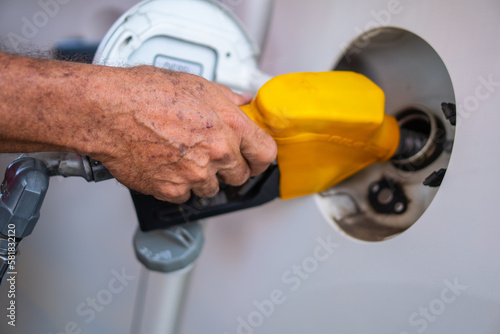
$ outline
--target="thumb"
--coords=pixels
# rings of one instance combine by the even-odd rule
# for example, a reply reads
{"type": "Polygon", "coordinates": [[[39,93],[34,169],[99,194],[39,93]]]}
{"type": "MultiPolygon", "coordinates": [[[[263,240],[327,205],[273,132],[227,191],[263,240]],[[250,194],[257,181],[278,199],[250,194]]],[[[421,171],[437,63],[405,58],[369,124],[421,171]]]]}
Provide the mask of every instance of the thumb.
{"type": "Polygon", "coordinates": [[[217,87],[223,94],[227,98],[233,103],[239,106],[242,105],[250,103],[253,97],[252,94],[248,93],[238,94],[234,92],[228,87],[221,84],[215,83],[214,83],[217,87]]]}

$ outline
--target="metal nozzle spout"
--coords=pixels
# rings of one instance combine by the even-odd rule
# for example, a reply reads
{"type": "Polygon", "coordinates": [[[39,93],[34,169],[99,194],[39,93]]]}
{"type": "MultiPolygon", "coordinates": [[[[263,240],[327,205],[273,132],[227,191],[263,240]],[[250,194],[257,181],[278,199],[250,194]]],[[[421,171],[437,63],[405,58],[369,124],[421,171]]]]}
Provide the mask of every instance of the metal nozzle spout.
{"type": "Polygon", "coordinates": [[[399,146],[396,153],[392,159],[393,164],[397,167],[404,170],[411,171],[422,169],[437,159],[443,150],[444,144],[446,141],[446,133],[442,124],[435,116],[421,110],[413,109],[405,111],[397,117],[400,129],[400,139],[399,146]]]}
{"type": "Polygon", "coordinates": [[[400,136],[400,141],[399,146],[393,158],[399,160],[408,158],[416,154],[423,149],[427,142],[429,138],[425,134],[418,132],[406,129],[401,129],[400,136]]]}

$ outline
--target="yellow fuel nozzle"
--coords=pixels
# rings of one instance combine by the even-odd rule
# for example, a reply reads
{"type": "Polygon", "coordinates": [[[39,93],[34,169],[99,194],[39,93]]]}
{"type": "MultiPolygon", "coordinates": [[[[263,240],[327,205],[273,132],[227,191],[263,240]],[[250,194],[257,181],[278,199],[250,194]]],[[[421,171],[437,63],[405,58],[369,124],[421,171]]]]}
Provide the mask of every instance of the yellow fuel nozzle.
{"type": "Polygon", "coordinates": [[[241,107],[245,113],[275,139],[278,147],[277,158],[281,176],[280,183],[280,198],[285,199],[320,192],[329,188],[373,163],[387,161],[396,153],[400,140],[400,130],[395,118],[385,114],[385,93],[374,83],[363,75],[352,72],[331,71],[314,73],[310,72],[285,74],[275,77],[263,85],[251,103],[241,107]]]}

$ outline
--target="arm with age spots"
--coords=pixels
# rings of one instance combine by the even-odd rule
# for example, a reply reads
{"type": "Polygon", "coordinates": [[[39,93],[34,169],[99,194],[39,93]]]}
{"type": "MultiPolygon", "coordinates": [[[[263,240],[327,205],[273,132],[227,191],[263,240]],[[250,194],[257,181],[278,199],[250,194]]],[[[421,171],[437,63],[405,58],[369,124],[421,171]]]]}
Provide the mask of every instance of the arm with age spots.
{"type": "Polygon", "coordinates": [[[119,68],[28,58],[0,52],[0,114],[2,127],[0,131],[0,152],[24,152],[47,151],[77,152],[103,162],[115,178],[126,186],[139,192],[152,195],[159,199],[177,203],[185,202],[192,192],[201,197],[212,197],[218,190],[218,179],[230,185],[241,185],[251,176],[263,172],[276,157],[276,146],[273,139],[248,118],[237,106],[249,102],[249,98],[232,92],[229,88],[208,81],[198,76],[146,66],[119,68]]]}

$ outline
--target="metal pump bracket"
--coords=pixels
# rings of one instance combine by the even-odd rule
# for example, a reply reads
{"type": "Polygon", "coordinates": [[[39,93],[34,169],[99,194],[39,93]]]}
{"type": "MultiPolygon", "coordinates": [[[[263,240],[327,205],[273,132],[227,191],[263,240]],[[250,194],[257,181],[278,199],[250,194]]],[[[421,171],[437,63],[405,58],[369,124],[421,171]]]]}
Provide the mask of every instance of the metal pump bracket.
{"type": "Polygon", "coordinates": [[[50,176],[60,175],[65,177],[74,176],[79,176],[89,181],[99,181],[112,178],[111,174],[99,163],[87,157],[72,153],[47,152],[49,153],[36,153],[23,155],[13,162],[7,169],[0,190],[0,285],[8,269],[14,269],[15,259],[21,240],[31,234],[40,216],[40,210],[48,188],[50,176]]]}

